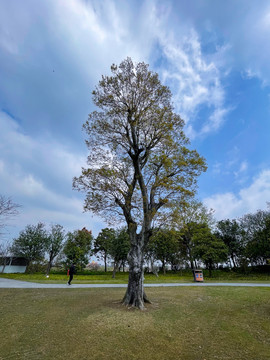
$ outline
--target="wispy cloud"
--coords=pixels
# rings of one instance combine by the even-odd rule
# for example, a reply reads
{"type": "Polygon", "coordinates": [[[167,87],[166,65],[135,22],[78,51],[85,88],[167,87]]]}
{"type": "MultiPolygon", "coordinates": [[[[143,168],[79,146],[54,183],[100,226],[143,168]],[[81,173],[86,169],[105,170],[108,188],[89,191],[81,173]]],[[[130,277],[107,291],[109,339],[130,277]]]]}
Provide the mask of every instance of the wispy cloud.
{"type": "Polygon", "coordinates": [[[209,117],[210,118],[206,121],[201,130],[201,134],[206,134],[210,132],[218,130],[222,125],[226,117],[226,116],[231,110],[228,106],[228,108],[217,107],[209,117]]]}
{"type": "Polygon", "coordinates": [[[158,11],[158,5],[152,3],[151,11],[152,15],[148,24],[152,35],[159,47],[160,52],[155,60],[157,69],[161,76],[163,81],[172,89],[175,107],[188,124],[187,130],[190,137],[194,137],[200,134],[206,134],[218,130],[222,124],[227,114],[231,110],[225,105],[226,97],[224,88],[222,84],[222,78],[220,68],[220,62],[215,62],[218,57],[217,52],[224,52],[225,47],[221,48],[217,48],[213,56],[203,53],[199,37],[194,27],[190,27],[190,24],[173,24],[174,30],[172,27],[169,16],[171,9],[169,5],[162,16],[158,11]],[[198,113],[203,107],[207,109],[208,115],[203,117],[199,122],[195,122],[198,113]],[[181,33],[181,37],[176,35],[181,33]]]}
{"type": "Polygon", "coordinates": [[[236,178],[237,178],[248,170],[248,162],[246,161],[242,161],[238,170],[233,172],[235,173],[234,174],[236,178]]]}

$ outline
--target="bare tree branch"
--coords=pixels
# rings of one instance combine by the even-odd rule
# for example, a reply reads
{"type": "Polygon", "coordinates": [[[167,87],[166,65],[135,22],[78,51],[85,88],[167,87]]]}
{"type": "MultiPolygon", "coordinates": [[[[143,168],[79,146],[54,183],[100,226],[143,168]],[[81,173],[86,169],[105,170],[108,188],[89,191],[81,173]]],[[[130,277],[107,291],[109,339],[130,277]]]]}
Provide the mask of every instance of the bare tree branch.
{"type": "Polygon", "coordinates": [[[0,235],[4,233],[2,231],[7,225],[8,221],[12,219],[19,214],[19,210],[21,207],[22,206],[18,204],[13,202],[13,201],[10,197],[6,197],[2,195],[0,195],[0,235]]]}

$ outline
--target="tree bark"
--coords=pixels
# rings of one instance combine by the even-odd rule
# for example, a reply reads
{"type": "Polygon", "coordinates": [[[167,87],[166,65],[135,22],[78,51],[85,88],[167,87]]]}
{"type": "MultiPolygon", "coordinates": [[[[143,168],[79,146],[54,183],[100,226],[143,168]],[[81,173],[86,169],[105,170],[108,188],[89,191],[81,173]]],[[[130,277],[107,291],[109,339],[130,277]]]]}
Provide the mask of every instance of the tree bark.
{"type": "Polygon", "coordinates": [[[128,287],[125,295],[122,302],[124,305],[138,308],[142,310],[144,309],[144,303],[150,303],[150,301],[148,300],[144,291],[144,281],[143,260],[144,262],[143,253],[143,242],[138,239],[134,240],[135,236],[137,238],[136,234],[133,234],[133,237],[130,251],[128,256],[129,270],[129,278],[128,287]]]}
{"type": "Polygon", "coordinates": [[[115,261],[114,262],[114,266],[113,271],[112,278],[115,279],[115,275],[118,268],[118,272],[119,270],[119,262],[115,261]]]}

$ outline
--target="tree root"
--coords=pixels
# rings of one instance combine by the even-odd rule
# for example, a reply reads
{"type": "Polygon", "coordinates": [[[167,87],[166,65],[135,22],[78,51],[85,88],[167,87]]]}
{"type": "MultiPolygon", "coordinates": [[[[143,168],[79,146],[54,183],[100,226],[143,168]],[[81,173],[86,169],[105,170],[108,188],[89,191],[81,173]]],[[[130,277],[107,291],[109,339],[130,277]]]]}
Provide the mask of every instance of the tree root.
{"type": "Polygon", "coordinates": [[[145,310],[145,308],[144,304],[151,304],[151,302],[147,297],[145,293],[144,292],[143,297],[139,297],[132,295],[134,296],[132,296],[127,293],[126,293],[121,303],[129,308],[136,308],[141,310],[145,310]]]}

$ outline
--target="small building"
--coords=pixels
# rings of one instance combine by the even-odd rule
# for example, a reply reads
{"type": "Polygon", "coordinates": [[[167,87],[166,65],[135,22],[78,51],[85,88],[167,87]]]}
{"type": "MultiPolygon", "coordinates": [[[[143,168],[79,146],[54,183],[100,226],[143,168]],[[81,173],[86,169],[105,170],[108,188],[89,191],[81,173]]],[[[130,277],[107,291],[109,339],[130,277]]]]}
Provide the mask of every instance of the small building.
{"type": "Polygon", "coordinates": [[[23,273],[26,271],[27,263],[28,263],[27,259],[23,257],[7,256],[5,257],[0,257],[0,273],[23,273]]]}

